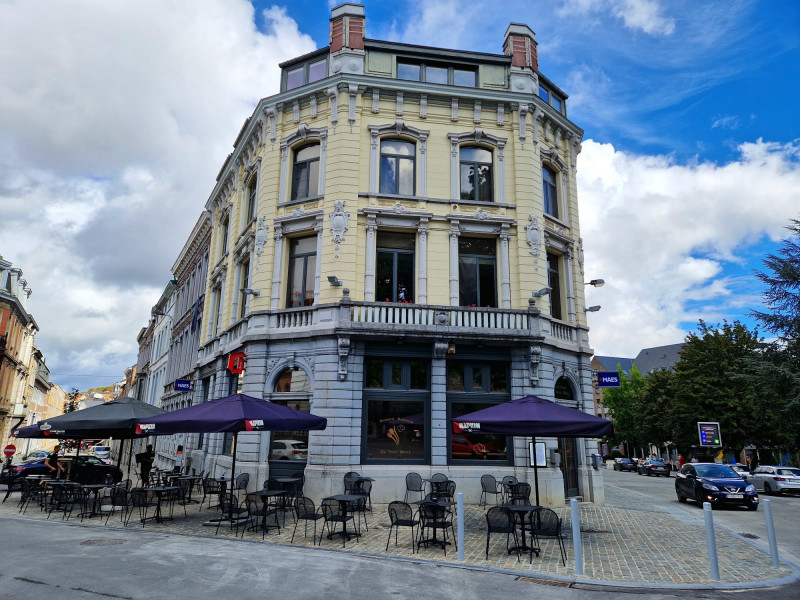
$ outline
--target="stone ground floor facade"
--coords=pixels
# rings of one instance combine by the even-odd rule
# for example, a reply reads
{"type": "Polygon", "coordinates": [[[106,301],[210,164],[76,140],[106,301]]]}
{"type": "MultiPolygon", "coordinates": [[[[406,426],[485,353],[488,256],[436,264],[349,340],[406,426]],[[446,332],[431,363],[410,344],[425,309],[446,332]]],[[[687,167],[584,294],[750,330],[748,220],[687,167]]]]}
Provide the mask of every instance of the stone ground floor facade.
{"type": "MultiPolygon", "coordinates": [[[[195,403],[240,392],[328,418],[327,430],[311,432],[242,432],[237,436],[236,473],[250,473],[250,489],[257,489],[271,476],[305,472],[305,494],[316,500],[341,491],[343,475],[351,470],[374,479],[373,501],[387,502],[404,496],[406,473],[417,472],[424,478],[440,471],[455,481],[469,503],[479,501],[481,475],[491,473],[498,479],[509,474],[534,485],[529,438],[481,435],[455,429],[450,418],[533,393],[576,408],[583,408],[583,398],[591,398],[590,353],[562,344],[539,343],[533,351],[530,339],[502,339],[477,335],[452,342],[385,328],[357,336],[334,328],[284,336],[265,335],[254,328],[227,344],[222,340],[202,356],[193,389],[195,403]],[[229,355],[241,352],[247,357],[244,372],[235,375],[228,370],[229,355]]],[[[602,472],[593,468],[588,441],[581,439],[536,438],[545,444],[546,465],[538,469],[540,501],[543,505],[562,506],[566,497],[575,496],[603,504],[602,472]]],[[[182,458],[190,468],[218,476],[231,474],[233,438],[232,434],[186,434],[182,458]]],[[[180,441],[170,440],[169,454],[180,441]]]]}

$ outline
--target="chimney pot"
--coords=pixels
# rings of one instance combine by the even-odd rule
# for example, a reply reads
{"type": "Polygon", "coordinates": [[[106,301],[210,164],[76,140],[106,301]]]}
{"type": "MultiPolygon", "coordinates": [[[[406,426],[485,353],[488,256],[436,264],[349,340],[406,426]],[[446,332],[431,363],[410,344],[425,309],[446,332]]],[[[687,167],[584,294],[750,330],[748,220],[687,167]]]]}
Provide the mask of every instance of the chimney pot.
{"type": "Polygon", "coordinates": [[[535,33],[526,25],[518,23],[511,23],[507,29],[505,35],[503,48],[504,54],[511,57],[513,67],[529,68],[538,73],[538,66],[537,43],[535,39],[535,33]]]}
{"type": "Polygon", "coordinates": [[[338,52],[344,48],[364,50],[365,20],[364,6],[360,4],[346,3],[333,8],[330,29],[330,53],[338,52]]]}

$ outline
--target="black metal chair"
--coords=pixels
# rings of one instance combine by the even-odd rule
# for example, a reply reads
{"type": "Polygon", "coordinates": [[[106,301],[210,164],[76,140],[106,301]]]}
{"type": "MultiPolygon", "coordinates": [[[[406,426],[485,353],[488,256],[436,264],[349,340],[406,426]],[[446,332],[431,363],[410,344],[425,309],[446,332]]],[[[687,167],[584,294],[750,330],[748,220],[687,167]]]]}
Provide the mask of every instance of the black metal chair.
{"type": "Polygon", "coordinates": [[[349,494],[353,485],[354,485],[356,481],[360,476],[359,472],[349,472],[345,474],[343,479],[344,483],[344,493],[349,494]]]}
{"type": "Polygon", "coordinates": [[[562,535],[563,520],[551,509],[545,508],[539,508],[531,513],[530,524],[531,522],[531,531],[534,541],[533,545],[538,547],[540,538],[557,538],[562,560],[562,565],[566,566],[566,551],[562,535]]]}
{"type": "Polygon", "coordinates": [[[108,489],[108,493],[103,495],[100,500],[100,506],[99,508],[100,514],[107,514],[105,523],[107,526],[111,517],[116,512],[120,512],[120,521],[123,525],[126,520],[128,511],[130,508],[130,500],[128,492],[123,485],[108,489]]]}
{"type": "Polygon", "coordinates": [[[509,502],[510,496],[510,486],[514,485],[518,483],[517,477],[513,476],[504,476],[501,481],[501,484],[503,492],[503,503],[509,502]]]}
{"type": "Polygon", "coordinates": [[[350,494],[352,494],[365,496],[367,500],[367,510],[372,510],[371,498],[371,494],[372,482],[363,480],[355,483],[351,488],[350,494]]]}
{"type": "Polygon", "coordinates": [[[510,496],[509,500],[511,504],[518,505],[530,505],[530,501],[531,485],[526,482],[520,482],[510,487],[510,496]]]}
{"type": "Polygon", "coordinates": [[[230,492],[227,493],[220,495],[220,503],[219,508],[221,512],[221,517],[217,524],[215,535],[218,534],[220,526],[223,522],[228,521],[230,525],[230,529],[235,529],[234,535],[238,535],[238,528],[243,525],[246,527],[248,521],[244,516],[247,512],[246,506],[239,506],[236,502],[236,498],[234,495],[232,500],[230,492]]]}
{"type": "Polygon", "coordinates": [[[71,486],[58,485],[53,488],[48,504],[47,517],[48,520],[54,511],[63,511],[62,520],[66,518],[67,512],[71,513],[73,507],[79,500],[76,496],[75,491],[81,489],[75,485],[75,489],[71,486]]]}
{"type": "Polygon", "coordinates": [[[127,526],[134,511],[134,510],[138,511],[139,517],[143,528],[147,518],[148,509],[156,507],[156,503],[151,498],[149,493],[145,490],[141,488],[133,488],[130,492],[129,496],[130,500],[130,507],[128,511],[127,518],[124,525],[127,526]]]}
{"type": "Polygon", "coordinates": [[[316,540],[317,521],[324,518],[323,514],[317,511],[313,501],[309,498],[301,496],[295,500],[294,507],[296,522],[290,543],[292,543],[299,524],[300,520],[304,520],[304,537],[307,538],[307,530],[308,522],[311,521],[314,523],[314,529],[312,541],[316,540]]]}
{"type": "Polygon", "coordinates": [[[131,479],[125,479],[123,480],[122,480],[113,487],[118,488],[123,488],[126,492],[130,491],[131,487],[132,487],[132,483],[131,479]]]}
{"type": "MultiPolygon", "coordinates": [[[[320,536],[320,545],[326,526],[331,538],[336,531],[336,523],[342,523],[343,529],[347,521],[353,521],[353,516],[348,514],[342,514],[339,502],[331,499],[324,499],[320,507],[324,519],[323,530],[320,536]]],[[[346,544],[346,536],[342,535],[343,548],[346,544]]]]}
{"type": "Polygon", "coordinates": [[[420,474],[415,472],[411,472],[406,475],[406,490],[404,500],[404,502],[408,502],[409,498],[409,494],[419,493],[421,500],[425,492],[424,483],[420,474]]]}
{"type": "Polygon", "coordinates": [[[246,492],[247,487],[249,483],[250,474],[246,473],[241,473],[236,477],[234,487],[235,494],[238,499],[239,495],[239,492],[243,490],[246,492]]]}
{"type": "Polygon", "coordinates": [[[520,559],[519,545],[516,532],[517,528],[515,516],[512,511],[505,507],[499,506],[490,507],[486,514],[487,531],[486,542],[486,560],[488,560],[490,537],[491,533],[497,533],[506,534],[506,550],[509,551],[509,544],[511,536],[513,535],[516,548],[518,563],[520,559]]]}
{"type": "Polygon", "coordinates": [[[419,545],[426,543],[436,543],[441,546],[446,557],[446,547],[448,542],[447,535],[447,531],[449,528],[453,535],[453,544],[457,546],[455,540],[455,534],[453,524],[453,514],[445,507],[433,501],[420,504],[419,514],[421,523],[419,545]],[[432,530],[434,537],[427,540],[423,539],[425,530],[432,530]],[[440,529],[443,533],[443,538],[438,540],[437,533],[440,529]]]}
{"type": "Polygon", "coordinates": [[[280,525],[278,521],[277,511],[264,506],[262,500],[257,496],[248,494],[245,499],[245,505],[247,516],[247,521],[242,532],[242,538],[247,530],[247,522],[251,523],[249,530],[253,531],[257,528],[261,528],[262,532],[262,542],[268,530],[272,528],[277,529],[280,535],[280,525]]]}
{"type": "Polygon", "coordinates": [[[388,506],[388,512],[391,524],[387,541],[386,550],[387,552],[391,538],[392,529],[395,529],[395,544],[397,547],[398,541],[398,532],[400,527],[410,527],[412,536],[412,553],[415,553],[416,537],[414,529],[420,525],[419,517],[408,503],[399,501],[393,501],[388,506]]]}
{"type": "Polygon", "coordinates": [[[20,480],[21,495],[18,504],[19,513],[25,514],[30,503],[33,502],[42,505],[46,496],[46,488],[37,483],[33,483],[23,478],[19,478],[20,480]]]}
{"type": "MultiPolygon", "coordinates": [[[[360,532],[360,525],[362,518],[367,532],[368,528],[366,513],[370,509],[368,506],[368,492],[361,487],[353,487],[351,490],[351,494],[360,496],[359,500],[355,500],[348,503],[347,512],[352,514],[358,532],[360,532]],[[361,515],[360,519],[357,515],[361,515]]],[[[363,482],[367,484],[371,482],[363,482]]]]}
{"type": "Polygon", "coordinates": [[[497,504],[497,497],[503,495],[503,488],[496,480],[494,476],[490,474],[485,474],[480,477],[481,489],[481,496],[479,502],[479,506],[487,506],[487,495],[491,494],[495,496],[495,504],[497,504]]]}
{"type": "Polygon", "coordinates": [[[209,500],[208,508],[212,508],[212,499],[218,499],[221,491],[221,484],[215,480],[209,477],[202,480],[203,497],[200,503],[200,508],[202,511],[202,506],[208,496],[209,500]]]}

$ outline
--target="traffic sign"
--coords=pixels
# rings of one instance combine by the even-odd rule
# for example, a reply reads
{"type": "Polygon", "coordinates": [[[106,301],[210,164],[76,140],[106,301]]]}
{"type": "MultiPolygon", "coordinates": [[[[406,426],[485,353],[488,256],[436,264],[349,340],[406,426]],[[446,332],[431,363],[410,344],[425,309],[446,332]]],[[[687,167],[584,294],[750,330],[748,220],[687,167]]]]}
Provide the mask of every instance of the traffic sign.
{"type": "Polygon", "coordinates": [[[618,372],[597,372],[597,381],[598,387],[620,387],[620,378],[618,372]]]}
{"type": "Polygon", "coordinates": [[[9,457],[14,455],[16,451],[16,447],[12,444],[8,444],[4,449],[4,456],[9,457]]]}
{"type": "Polygon", "coordinates": [[[722,447],[721,439],[720,426],[718,422],[698,422],[698,426],[700,445],[702,447],[722,447]]]}

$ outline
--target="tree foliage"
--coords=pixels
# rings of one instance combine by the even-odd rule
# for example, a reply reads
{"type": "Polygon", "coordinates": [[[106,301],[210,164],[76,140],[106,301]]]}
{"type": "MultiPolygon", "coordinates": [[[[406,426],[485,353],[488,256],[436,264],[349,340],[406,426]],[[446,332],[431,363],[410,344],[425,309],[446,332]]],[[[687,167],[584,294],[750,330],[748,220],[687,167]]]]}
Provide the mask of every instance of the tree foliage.
{"type": "Polygon", "coordinates": [[[620,388],[606,388],[603,393],[603,404],[612,412],[615,429],[615,435],[609,439],[612,443],[621,444],[625,443],[630,444],[634,447],[642,447],[647,444],[647,440],[642,429],[639,416],[644,404],[644,392],[646,385],[646,379],[634,365],[629,376],[623,373],[622,368],[618,366],[620,388]]]}

